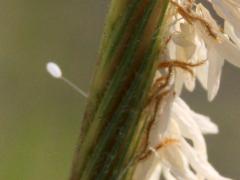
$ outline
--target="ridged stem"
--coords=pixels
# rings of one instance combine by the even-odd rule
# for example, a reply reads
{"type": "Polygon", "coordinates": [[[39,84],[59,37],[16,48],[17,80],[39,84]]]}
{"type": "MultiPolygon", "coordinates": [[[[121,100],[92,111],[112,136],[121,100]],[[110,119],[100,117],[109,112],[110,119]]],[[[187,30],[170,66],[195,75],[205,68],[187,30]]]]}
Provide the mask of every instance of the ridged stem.
{"type": "Polygon", "coordinates": [[[144,118],[143,111],[159,60],[161,48],[165,40],[164,27],[164,21],[168,7],[168,0],[112,0],[109,13],[107,19],[94,80],[93,81],[88,104],[81,129],[81,133],[78,148],[74,159],[71,180],[93,180],[118,179],[120,175],[122,179],[130,179],[134,168],[125,169],[137,154],[146,123],[146,118],[144,118]],[[121,174],[126,170],[125,175],[121,174]]]}

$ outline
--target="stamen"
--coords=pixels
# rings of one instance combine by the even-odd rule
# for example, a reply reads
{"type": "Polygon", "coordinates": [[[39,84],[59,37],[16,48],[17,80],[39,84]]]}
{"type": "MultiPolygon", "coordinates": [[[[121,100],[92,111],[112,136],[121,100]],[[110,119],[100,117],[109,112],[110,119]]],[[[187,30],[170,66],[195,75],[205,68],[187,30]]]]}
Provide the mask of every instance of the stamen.
{"type": "Polygon", "coordinates": [[[165,147],[169,145],[176,144],[180,141],[179,140],[172,138],[166,138],[164,141],[154,148],[157,150],[158,150],[165,147]]]}
{"type": "Polygon", "coordinates": [[[62,73],[61,69],[60,68],[56,63],[52,62],[48,62],[46,65],[46,69],[47,71],[52,77],[63,80],[66,83],[80,94],[85,97],[87,98],[88,96],[88,94],[81,89],[76,85],[68,79],[63,76],[62,73]]]}
{"type": "Polygon", "coordinates": [[[153,116],[152,116],[150,121],[148,123],[146,129],[146,133],[143,145],[143,150],[141,154],[140,155],[140,160],[141,158],[141,157],[145,157],[146,154],[148,154],[147,149],[149,147],[149,143],[151,130],[154,125],[154,123],[155,123],[157,119],[156,117],[161,105],[162,99],[170,93],[170,91],[166,91],[166,92],[158,94],[154,99],[153,96],[151,100],[152,102],[154,101],[155,103],[153,109],[153,116]]]}
{"type": "Polygon", "coordinates": [[[207,61],[205,60],[201,61],[197,63],[189,63],[178,60],[170,60],[172,61],[167,61],[161,62],[158,66],[159,69],[164,68],[168,68],[177,67],[187,71],[188,72],[193,76],[194,76],[193,70],[191,68],[197,67],[202,65],[207,61]]]}
{"type": "Polygon", "coordinates": [[[141,161],[144,160],[154,153],[158,151],[160,149],[165,148],[165,147],[173,144],[177,144],[179,141],[179,140],[171,138],[166,138],[165,140],[153,148],[154,147],[150,147],[147,152],[146,152],[137,160],[141,161]]]}
{"type": "Polygon", "coordinates": [[[207,30],[208,31],[210,36],[211,36],[215,39],[219,41],[219,38],[216,32],[215,33],[212,27],[208,21],[201,17],[197,15],[195,15],[190,12],[173,0],[171,0],[171,3],[177,7],[177,10],[180,15],[190,24],[192,24],[193,21],[197,21],[201,23],[207,30]]]}

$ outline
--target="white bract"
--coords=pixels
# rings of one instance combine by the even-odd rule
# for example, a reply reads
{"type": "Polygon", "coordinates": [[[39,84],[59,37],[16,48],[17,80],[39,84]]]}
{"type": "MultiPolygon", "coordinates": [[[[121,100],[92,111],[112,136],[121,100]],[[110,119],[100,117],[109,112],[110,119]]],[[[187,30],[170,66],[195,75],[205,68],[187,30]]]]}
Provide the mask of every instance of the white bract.
{"type": "MultiPolygon", "coordinates": [[[[191,63],[195,64],[200,61],[207,60],[203,65],[192,69],[196,76],[200,81],[204,88],[208,89],[208,99],[213,100],[217,93],[219,88],[222,69],[224,64],[224,60],[227,60],[234,65],[240,67],[240,49],[240,40],[238,39],[232,26],[227,22],[225,28],[231,38],[231,40],[224,34],[223,34],[215,21],[211,16],[206,8],[200,4],[196,8],[195,16],[201,18],[205,23],[201,22],[197,19],[193,19],[190,25],[186,20],[179,21],[173,26],[180,27],[178,31],[174,32],[172,40],[169,44],[168,48],[171,59],[177,59],[183,62],[191,63]],[[214,32],[215,37],[209,34],[214,32]]],[[[188,90],[193,90],[195,80],[187,73],[180,69],[181,70],[177,70],[176,90],[178,93],[181,92],[182,87],[182,83],[184,83],[188,90]]]]}
{"type": "Polygon", "coordinates": [[[239,24],[240,18],[240,0],[210,0],[210,2],[212,2],[214,8],[218,14],[220,16],[226,21],[230,23],[234,28],[238,37],[240,37],[240,22],[239,24]]]}
{"type": "Polygon", "coordinates": [[[157,180],[162,172],[166,179],[181,180],[196,180],[200,179],[219,180],[225,180],[229,179],[221,176],[211,165],[207,160],[206,144],[204,139],[203,134],[214,134],[218,133],[218,127],[207,117],[192,111],[188,105],[179,97],[176,97],[171,107],[166,105],[162,111],[162,112],[166,111],[167,112],[170,107],[172,114],[168,116],[169,122],[165,132],[159,131],[157,134],[157,128],[165,126],[164,122],[166,117],[159,114],[158,119],[150,135],[151,142],[148,149],[152,148],[153,153],[139,163],[135,173],[134,180],[141,179],[147,180],[152,178],[157,180]],[[155,153],[153,148],[162,143],[166,145],[158,149],[155,149],[155,153]],[[192,142],[192,145],[188,142],[192,142]],[[156,178],[157,174],[158,178],[156,178]]]}
{"type": "Polygon", "coordinates": [[[148,146],[148,154],[138,162],[133,178],[135,180],[159,180],[162,175],[168,180],[228,180],[219,174],[208,161],[207,150],[204,134],[218,134],[218,126],[212,122],[209,117],[196,113],[179,97],[184,86],[190,91],[194,90],[196,78],[198,79],[208,94],[208,98],[211,102],[216,96],[220,86],[220,80],[225,59],[226,61],[240,68],[240,0],[209,0],[212,4],[218,15],[223,18],[224,26],[224,31],[211,15],[206,7],[199,2],[184,0],[172,0],[170,4],[175,11],[169,23],[169,36],[171,38],[167,45],[167,49],[162,59],[169,58],[168,62],[176,61],[180,64],[186,65],[186,67],[173,66],[174,72],[174,83],[169,83],[169,93],[162,98],[154,123],[150,130],[148,146]],[[191,66],[191,75],[187,66],[191,66]]]}

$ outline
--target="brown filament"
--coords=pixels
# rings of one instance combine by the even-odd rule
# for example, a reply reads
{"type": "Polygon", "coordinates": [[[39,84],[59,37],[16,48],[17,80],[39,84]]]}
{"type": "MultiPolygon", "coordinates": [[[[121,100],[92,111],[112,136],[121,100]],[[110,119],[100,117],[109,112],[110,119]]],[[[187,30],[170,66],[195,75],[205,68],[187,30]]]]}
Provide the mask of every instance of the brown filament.
{"type": "MultiPolygon", "coordinates": [[[[154,150],[158,151],[159,150],[166,147],[167,146],[175,144],[179,142],[177,139],[170,138],[166,138],[166,139],[155,147],[154,146],[154,150]]],[[[140,161],[147,159],[153,152],[153,151],[149,149],[150,150],[148,150],[139,158],[139,162],[140,161]]]]}
{"type": "Polygon", "coordinates": [[[171,3],[178,8],[177,9],[177,10],[180,15],[190,24],[192,24],[192,22],[197,21],[201,23],[207,30],[210,36],[217,40],[219,39],[217,33],[215,32],[214,31],[210,23],[205,19],[197,15],[192,14],[191,11],[192,10],[186,9],[180,5],[176,2],[172,0],[171,1],[171,3]]]}

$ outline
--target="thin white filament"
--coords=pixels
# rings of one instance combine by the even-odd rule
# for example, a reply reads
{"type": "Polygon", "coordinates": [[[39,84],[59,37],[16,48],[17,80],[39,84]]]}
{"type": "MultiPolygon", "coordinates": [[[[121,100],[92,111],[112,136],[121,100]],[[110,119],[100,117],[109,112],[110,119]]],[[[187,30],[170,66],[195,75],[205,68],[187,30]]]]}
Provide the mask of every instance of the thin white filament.
{"type": "Polygon", "coordinates": [[[86,98],[88,97],[88,94],[81,89],[72,82],[64,77],[62,75],[61,79],[71,87],[79,93],[86,98]]]}

